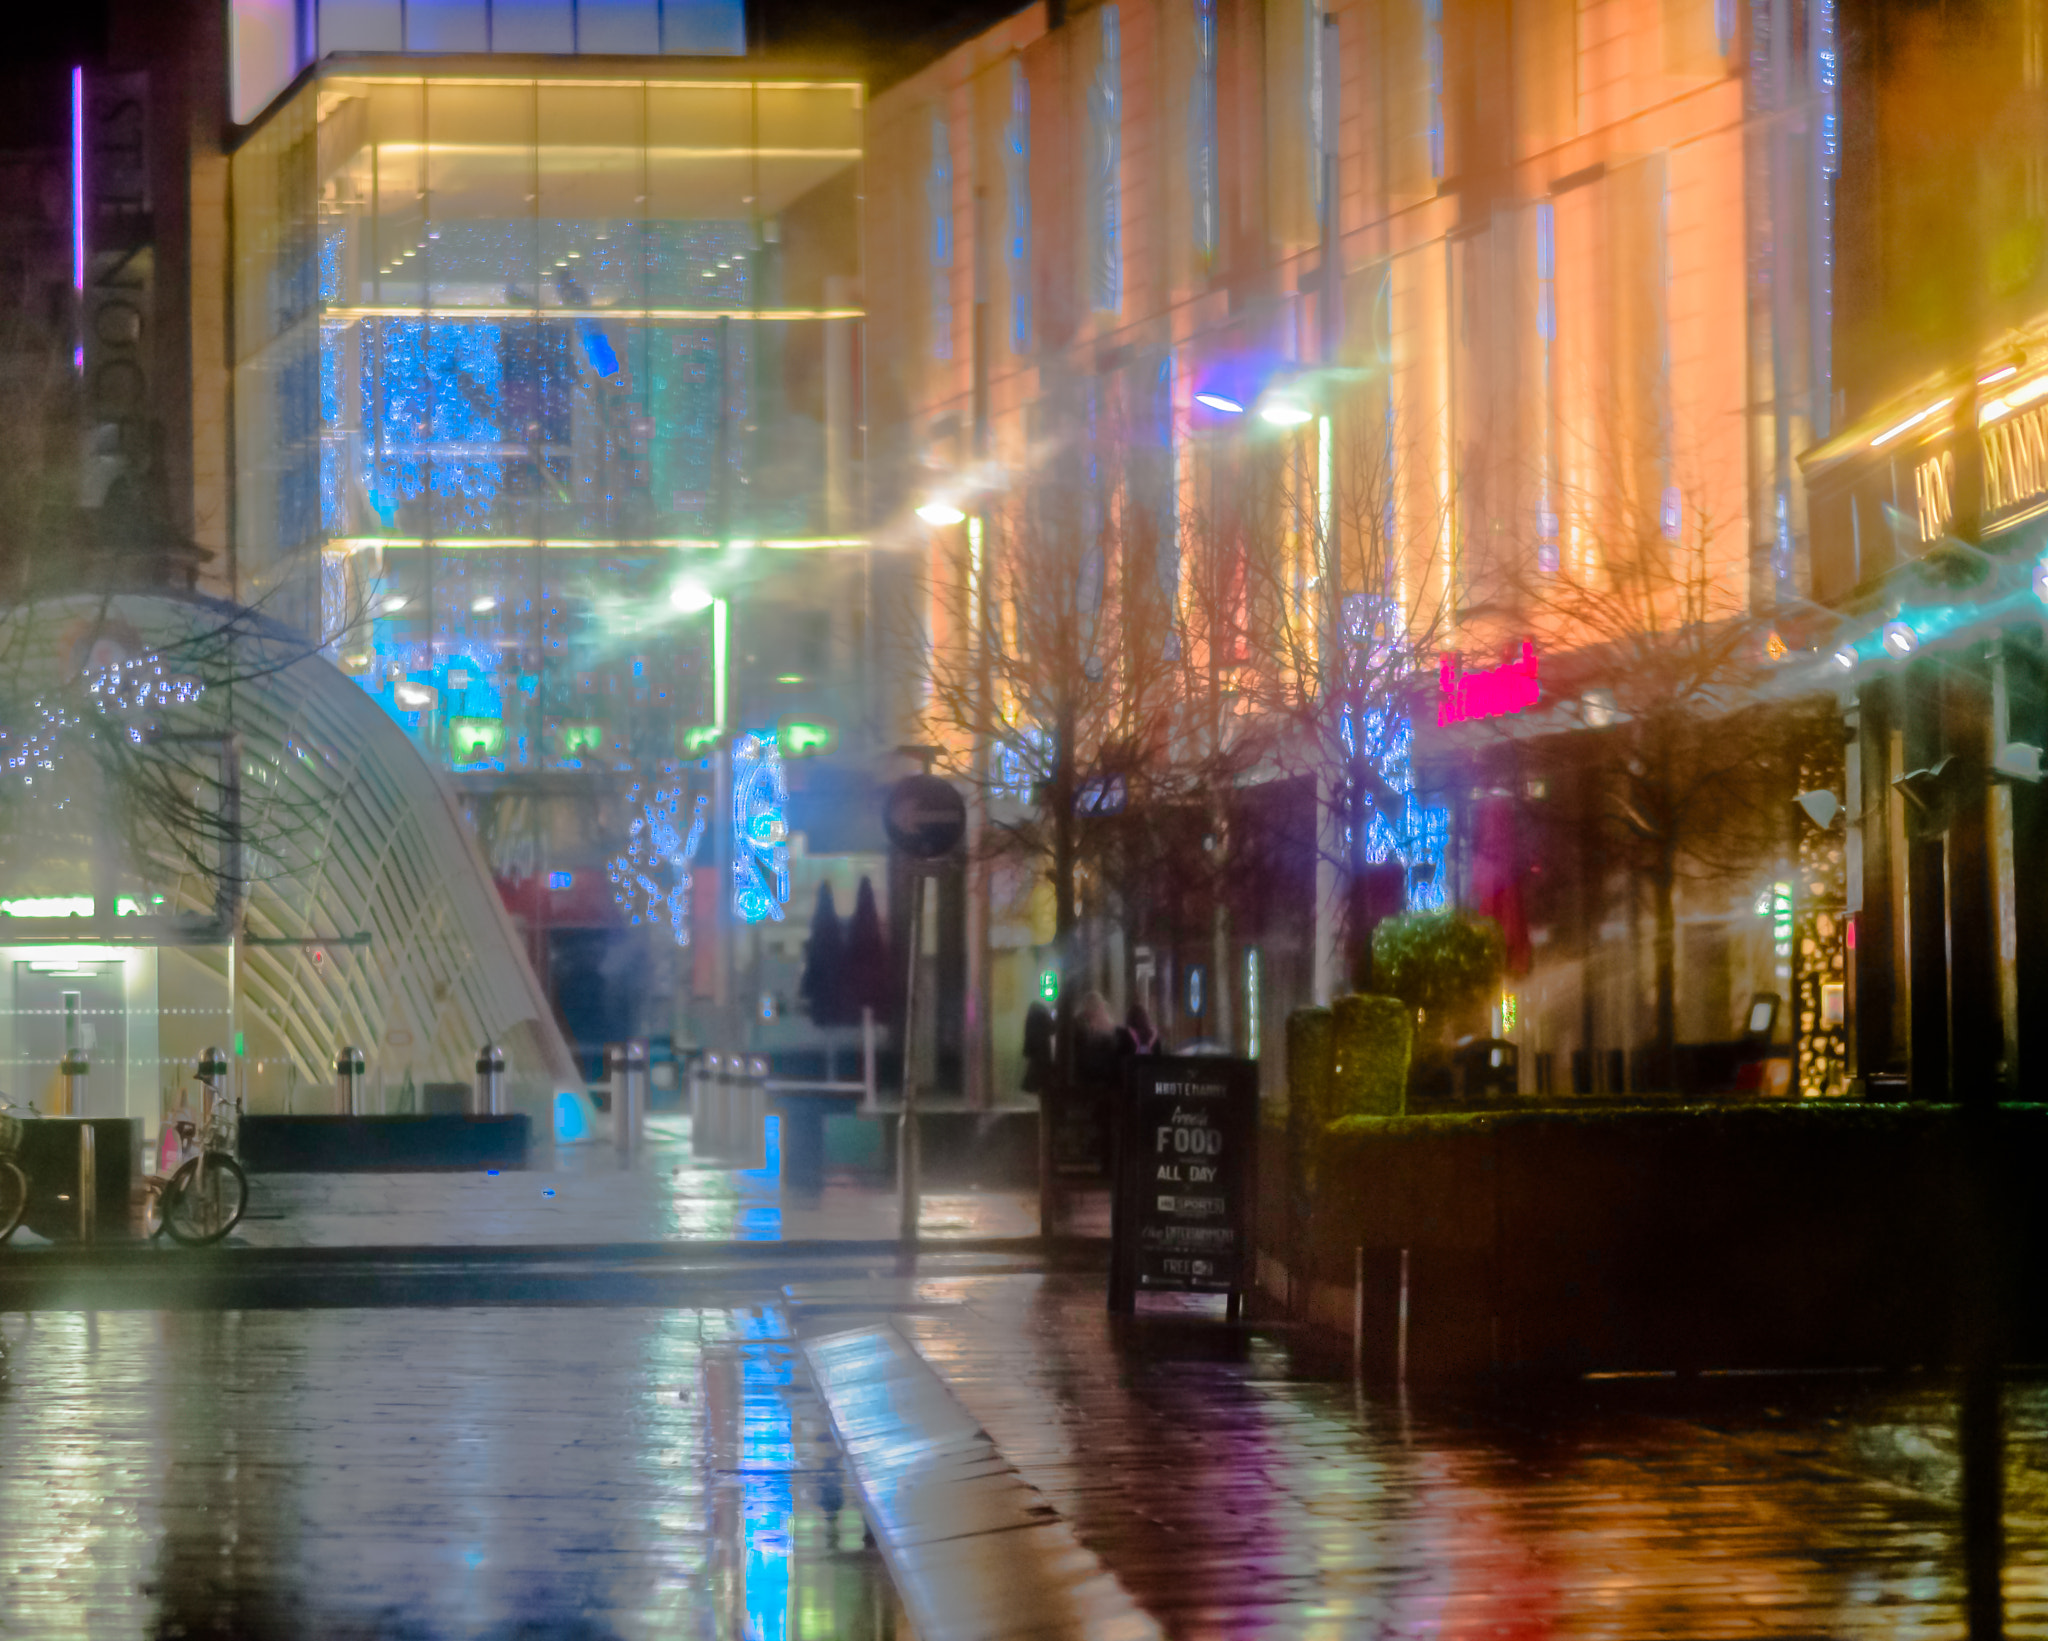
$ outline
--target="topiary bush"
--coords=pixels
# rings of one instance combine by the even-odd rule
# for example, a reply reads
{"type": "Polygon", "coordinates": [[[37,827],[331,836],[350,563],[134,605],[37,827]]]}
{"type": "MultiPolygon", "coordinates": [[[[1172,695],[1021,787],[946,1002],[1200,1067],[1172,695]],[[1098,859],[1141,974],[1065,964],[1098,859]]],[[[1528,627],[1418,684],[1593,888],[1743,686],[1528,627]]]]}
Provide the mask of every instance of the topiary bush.
{"type": "Polygon", "coordinates": [[[1404,998],[1371,994],[1354,994],[1337,999],[1332,1008],[1332,1066],[1329,1104],[1321,1114],[1317,1132],[1331,1122],[1349,1115],[1398,1115],[1404,1111],[1413,1043],[1414,1015],[1404,998]]]}
{"type": "Polygon", "coordinates": [[[1383,991],[1393,994],[1432,1023],[1446,1023],[1451,1015],[1483,998],[1497,985],[1505,967],[1504,943],[1498,925],[1490,918],[1456,908],[1411,912],[1381,921],[1374,931],[1372,943],[1375,981],[1383,991]]]}

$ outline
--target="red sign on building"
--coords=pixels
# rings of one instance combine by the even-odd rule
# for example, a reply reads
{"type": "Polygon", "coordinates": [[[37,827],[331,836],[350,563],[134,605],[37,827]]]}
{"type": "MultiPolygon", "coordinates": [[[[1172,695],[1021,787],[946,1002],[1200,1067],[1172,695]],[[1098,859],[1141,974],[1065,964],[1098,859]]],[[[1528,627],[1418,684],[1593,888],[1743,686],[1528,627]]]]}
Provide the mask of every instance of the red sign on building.
{"type": "Polygon", "coordinates": [[[1539,697],[1538,664],[1532,642],[1523,640],[1518,658],[1495,668],[1466,672],[1458,656],[1446,653],[1441,662],[1438,725],[1443,728],[1453,724],[1517,713],[1536,703],[1539,697]]]}

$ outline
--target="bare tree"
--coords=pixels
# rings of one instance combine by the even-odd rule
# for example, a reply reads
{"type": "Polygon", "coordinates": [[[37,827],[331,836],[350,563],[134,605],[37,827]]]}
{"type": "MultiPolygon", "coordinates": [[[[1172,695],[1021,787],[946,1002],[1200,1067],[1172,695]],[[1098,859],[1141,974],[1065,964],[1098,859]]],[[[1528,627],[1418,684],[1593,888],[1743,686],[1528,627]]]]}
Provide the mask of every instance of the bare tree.
{"type": "Polygon", "coordinates": [[[1216,633],[1196,651],[1213,656],[1222,642],[1236,644],[1241,709],[1264,725],[1258,753],[1285,773],[1313,775],[1319,802],[1319,852],[1337,873],[1349,981],[1364,983],[1375,907],[1367,890],[1375,865],[1401,870],[1424,850],[1408,772],[1409,715],[1417,681],[1433,667],[1451,626],[1450,500],[1399,446],[1363,394],[1340,403],[1335,414],[1287,435],[1247,442],[1197,531],[1197,561],[1212,566],[1211,604],[1193,613],[1216,633]]]}
{"type": "MultiPolygon", "coordinates": [[[[948,773],[971,784],[986,804],[985,856],[1027,860],[1051,884],[1059,959],[1068,982],[1085,972],[1084,899],[1101,905],[1144,859],[1137,821],[1170,802],[1179,776],[1171,760],[1177,709],[1176,625],[1170,577],[1161,572],[1173,539],[1124,438],[1103,428],[1088,447],[1044,452],[1012,488],[989,501],[932,566],[925,640],[929,694],[923,718],[948,773]]],[[[1062,983],[1062,1043],[1074,988],[1062,983]]]]}
{"type": "Polygon", "coordinates": [[[1585,725],[1599,736],[1592,756],[1601,849],[1626,869],[1647,900],[1652,927],[1652,1010],[1649,1077],[1667,1086],[1675,1073],[1677,901],[1682,883],[1732,882],[1785,848],[1789,837],[1790,801],[1809,742],[1826,728],[1814,704],[1780,697],[1773,664],[1788,653],[1771,615],[1751,609],[1746,575],[1727,573],[1746,559],[1723,538],[1738,523],[1717,518],[1703,494],[1668,491],[1654,510],[1627,504],[1628,490],[1615,485],[1571,520],[1572,549],[1552,571],[1534,551],[1501,568],[1500,603],[1517,612],[1524,630],[1571,645],[1569,668],[1585,725]]]}

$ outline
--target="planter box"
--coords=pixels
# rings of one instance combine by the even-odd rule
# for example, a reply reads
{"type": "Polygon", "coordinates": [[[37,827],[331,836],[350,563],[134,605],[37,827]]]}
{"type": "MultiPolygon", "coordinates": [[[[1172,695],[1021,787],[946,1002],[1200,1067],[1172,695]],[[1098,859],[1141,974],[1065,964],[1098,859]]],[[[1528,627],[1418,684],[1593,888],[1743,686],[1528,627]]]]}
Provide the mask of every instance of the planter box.
{"type": "Polygon", "coordinates": [[[245,1116],[240,1124],[239,1159],[250,1173],[473,1171],[487,1168],[524,1169],[530,1142],[530,1120],[526,1114],[480,1116],[430,1114],[397,1116],[245,1116]]]}
{"type": "MultiPolygon", "coordinates": [[[[1316,1321],[1348,1327],[1359,1249],[1364,1251],[1365,1346],[1369,1365],[1391,1368],[1397,1331],[1400,1253],[1409,1253],[1409,1371],[1452,1375],[1495,1370],[1544,1374],[1783,1367],[1879,1367],[1945,1363],[1955,1358],[1959,1320],[1954,1299],[1962,1156],[1954,1108],[1849,1104],[1545,1112],[1351,1121],[1326,1135],[1317,1196],[1286,1240],[1269,1228],[1265,1246],[1293,1278],[1295,1310],[1316,1321]]],[[[1998,1112],[1993,1204],[2011,1311],[2009,1360],[2038,1360],[2048,1348],[2048,1308],[2026,1302],[2018,1277],[2048,1257],[2048,1108],[2012,1106],[1998,1112]]]]}
{"type": "Polygon", "coordinates": [[[138,1117],[86,1118],[43,1117],[23,1120],[20,1147],[14,1159],[28,1179],[28,1205],[23,1224],[38,1234],[58,1240],[76,1240],[81,1225],[77,1202],[80,1130],[90,1126],[94,1137],[96,1211],[93,1230],[99,1238],[131,1235],[134,1207],[140,1197],[142,1177],[142,1120],[138,1117]]]}

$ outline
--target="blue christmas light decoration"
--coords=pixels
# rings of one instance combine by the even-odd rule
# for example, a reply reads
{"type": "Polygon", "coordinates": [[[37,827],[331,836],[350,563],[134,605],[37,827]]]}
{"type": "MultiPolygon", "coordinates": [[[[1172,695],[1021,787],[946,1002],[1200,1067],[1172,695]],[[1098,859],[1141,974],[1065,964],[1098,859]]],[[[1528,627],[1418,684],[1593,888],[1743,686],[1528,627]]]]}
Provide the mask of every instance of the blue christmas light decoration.
{"type": "Polygon", "coordinates": [[[677,945],[690,945],[691,866],[703,838],[708,798],[697,797],[687,838],[678,829],[681,792],[672,788],[656,789],[643,801],[638,783],[628,791],[627,806],[639,811],[630,823],[626,850],[611,861],[608,869],[616,901],[634,927],[665,914],[677,945]]]}
{"type": "Polygon", "coordinates": [[[738,736],[732,750],[732,785],[733,913],[743,922],[781,921],[790,893],[786,786],[781,755],[774,734],[755,733],[738,736]]]}
{"type": "MultiPolygon", "coordinates": [[[[1398,813],[1390,813],[1377,802],[1368,809],[1362,841],[1347,826],[1346,845],[1358,844],[1361,858],[1374,865],[1397,859],[1407,868],[1410,909],[1433,909],[1444,904],[1443,867],[1449,840],[1449,809],[1417,802],[1412,761],[1412,722],[1408,715],[1380,703],[1344,708],[1337,726],[1347,761],[1367,760],[1386,789],[1403,799],[1398,813]]],[[[1376,679],[1386,676],[1395,657],[1398,610],[1390,599],[1353,594],[1345,600],[1343,616],[1350,681],[1365,702],[1378,702],[1376,679]]]]}

